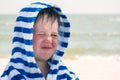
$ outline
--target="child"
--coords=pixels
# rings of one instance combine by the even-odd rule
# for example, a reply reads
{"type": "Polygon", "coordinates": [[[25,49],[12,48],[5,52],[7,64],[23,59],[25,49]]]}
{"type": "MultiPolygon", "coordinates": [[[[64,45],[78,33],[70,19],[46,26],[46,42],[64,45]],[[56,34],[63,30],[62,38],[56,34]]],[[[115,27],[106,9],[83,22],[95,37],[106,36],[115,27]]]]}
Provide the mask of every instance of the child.
{"type": "Polygon", "coordinates": [[[70,36],[70,24],[67,19],[66,15],[64,15],[59,7],[53,6],[48,4],[37,2],[35,3],[33,3],[26,7],[21,10],[16,20],[16,24],[14,29],[13,44],[12,55],[10,61],[7,66],[1,77],[1,80],[64,80],[79,80],[73,72],[69,71],[62,61],[61,58],[64,54],[65,48],[67,48],[68,44],[68,40],[70,36]]]}

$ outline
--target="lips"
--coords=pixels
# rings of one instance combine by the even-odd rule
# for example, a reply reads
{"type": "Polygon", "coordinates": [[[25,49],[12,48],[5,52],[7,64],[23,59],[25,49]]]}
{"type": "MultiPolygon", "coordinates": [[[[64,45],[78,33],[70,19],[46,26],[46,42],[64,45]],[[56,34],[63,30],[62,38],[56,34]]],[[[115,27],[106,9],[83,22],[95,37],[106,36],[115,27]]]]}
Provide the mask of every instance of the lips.
{"type": "Polygon", "coordinates": [[[40,48],[44,49],[51,49],[53,47],[47,46],[44,46],[40,48]]]}

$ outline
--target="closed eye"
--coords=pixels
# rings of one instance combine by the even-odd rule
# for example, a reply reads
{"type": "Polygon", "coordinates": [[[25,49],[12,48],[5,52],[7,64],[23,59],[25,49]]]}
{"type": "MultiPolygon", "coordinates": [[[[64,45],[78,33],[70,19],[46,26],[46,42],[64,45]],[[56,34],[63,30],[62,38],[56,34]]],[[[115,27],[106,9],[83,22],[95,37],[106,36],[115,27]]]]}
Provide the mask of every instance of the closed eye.
{"type": "Polygon", "coordinates": [[[45,37],[47,35],[43,32],[39,33],[36,33],[34,34],[40,37],[45,37]]]}
{"type": "Polygon", "coordinates": [[[56,34],[51,34],[52,37],[58,37],[58,35],[56,34]]]}
{"type": "Polygon", "coordinates": [[[40,34],[36,34],[39,35],[47,35],[43,33],[38,33],[40,34]]]}

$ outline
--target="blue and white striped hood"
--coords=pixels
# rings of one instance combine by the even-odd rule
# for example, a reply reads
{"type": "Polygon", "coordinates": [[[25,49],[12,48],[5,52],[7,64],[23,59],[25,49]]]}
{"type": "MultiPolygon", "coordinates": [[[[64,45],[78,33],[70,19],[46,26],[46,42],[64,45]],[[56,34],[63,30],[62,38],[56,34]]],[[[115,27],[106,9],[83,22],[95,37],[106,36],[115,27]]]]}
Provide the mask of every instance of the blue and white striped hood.
{"type": "MultiPolygon", "coordinates": [[[[34,58],[33,45],[33,41],[32,43],[33,37],[33,25],[39,12],[44,8],[50,7],[54,7],[53,6],[48,4],[37,2],[35,3],[33,3],[27,6],[21,10],[16,20],[15,28],[14,29],[13,40],[13,44],[12,55],[10,61],[7,66],[1,77],[1,80],[45,80],[45,78],[43,76],[43,75],[39,69],[34,58]]],[[[64,52],[68,45],[68,40],[70,36],[70,24],[67,19],[66,15],[64,15],[60,8],[55,6],[56,7],[56,11],[60,14],[60,24],[59,33],[58,46],[56,51],[52,58],[48,61],[48,62],[50,66],[50,70],[47,77],[47,80],[78,80],[73,72],[69,71],[65,65],[63,63],[61,59],[61,58],[64,54],[64,52]]]]}

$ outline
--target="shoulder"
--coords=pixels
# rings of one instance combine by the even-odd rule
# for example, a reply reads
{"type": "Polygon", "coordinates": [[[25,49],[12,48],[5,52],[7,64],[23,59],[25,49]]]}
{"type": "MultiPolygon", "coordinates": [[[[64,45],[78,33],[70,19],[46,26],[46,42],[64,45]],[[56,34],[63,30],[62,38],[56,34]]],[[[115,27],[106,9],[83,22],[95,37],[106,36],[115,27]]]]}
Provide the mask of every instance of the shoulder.
{"type": "Polygon", "coordinates": [[[58,75],[58,79],[62,79],[73,80],[80,80],[73,71],[69,70],[65,64],[64,64],[61,60],[58,67],[59,70],[58,75]]]}

